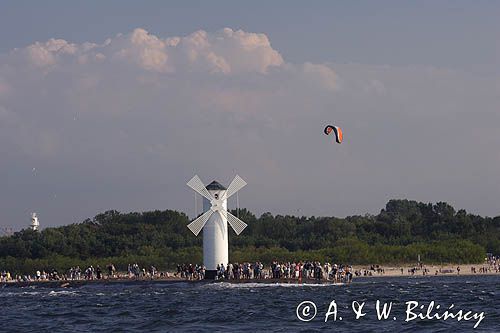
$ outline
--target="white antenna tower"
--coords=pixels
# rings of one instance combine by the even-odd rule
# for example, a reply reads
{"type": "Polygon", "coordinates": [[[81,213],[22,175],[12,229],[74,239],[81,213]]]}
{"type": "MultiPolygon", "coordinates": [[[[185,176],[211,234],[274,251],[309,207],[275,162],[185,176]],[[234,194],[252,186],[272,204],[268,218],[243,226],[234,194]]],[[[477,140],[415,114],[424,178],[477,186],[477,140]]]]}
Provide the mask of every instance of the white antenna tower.
{"type": "Polygon", "coordinates": [[[197,203],[197,194],[195,191],[194,196],[194,217],[196,218],[198,214],[197,203]]]}
{"type": "Polygon", "coordinates": [[[39,224],[40,226],[36,213],[32,213],[31,224],[31,228],[33,231],[37,231],[39,228],[39,224]]]}
{"type": "Polygon", "coordinates": [[[227,189],[219,183],[215,181],[206,186],[196,174],[187,184],[192,189],[204,197],[203,204],[203,209],[204,213],[189,224],[188,227],[196,236],[203,228],[203,251],[204,265],[206,269],[205,276],[206,279],[214,279],[217,273],[217,266],[222,264],[227,265],[229,260],[228,255],[228,239],[227,224],[229,223],[238,236],[248,225],[227,211],[227,199],[236,193],[247,184],[240,176],[236,175],[230,184],[227,189]]]}

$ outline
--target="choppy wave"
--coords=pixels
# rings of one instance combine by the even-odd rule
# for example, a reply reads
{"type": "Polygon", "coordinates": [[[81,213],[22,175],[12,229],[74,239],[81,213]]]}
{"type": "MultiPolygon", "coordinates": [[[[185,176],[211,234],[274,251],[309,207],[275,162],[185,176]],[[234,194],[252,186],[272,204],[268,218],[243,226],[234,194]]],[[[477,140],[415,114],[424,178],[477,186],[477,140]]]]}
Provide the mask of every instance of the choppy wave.
{"type": "Polygon", "coordinates": [[[39,286],[32,288],[8,287],[0,289],[2,323],[8,323],[10,331],[44,331],[59,332],[122,331],[141,332],[145,331],[174,332],[231,332],[250,331],[283,332],[335,330],[344,331],[446,332],[471,332],[472,322],[441,321],[404,323],[403,316],[404,302],[411,300],[422,302],[436,301],[444,307],[454,304],[456,308],[486,312],[486,318],[477,331],[498,332],[500,302],[497,297],[500,284],[500,276],[482,276],[472,279],[468,277],[434,277],[426,279],[393,278],[379,279],[360,278],[348,285],[306,283],[302,284],[286,283],[196,283],[94,284],[85,285],[77,288],[59,288],[39,286]],[[306,323],[299,321],[296,316],[296,307],[304,300],[314,301],[318,308],[318,318],[306,323]],[[374,311],[376,299],[385,302],[393,301],[397,320],[378,321],[374,311]],[[326,307],[335,299],[345,320],[324,323],[326,307]],[[366,302],[367,316],[357,321],[349,310],[353,300],[366,302]]]}
{"type": "Polygon", "coordinates": [[[206,284],[202,287],[210,289],[238,289],[261,288],[286,288],[309,287],[317,287],[319,288],[339,286],[344,285],[343,283],[323,283],[325,284],[317,283],[266,283],[256,282],[240,283],[220,282],[215,283],[206,284]]]}
{"type": "Polygon", "coordinates": [[[51,290],[48,294],[48,296],[75,296],[79,294],[75,291],[65,290],[54,291],[56,290],[51,290]]]}

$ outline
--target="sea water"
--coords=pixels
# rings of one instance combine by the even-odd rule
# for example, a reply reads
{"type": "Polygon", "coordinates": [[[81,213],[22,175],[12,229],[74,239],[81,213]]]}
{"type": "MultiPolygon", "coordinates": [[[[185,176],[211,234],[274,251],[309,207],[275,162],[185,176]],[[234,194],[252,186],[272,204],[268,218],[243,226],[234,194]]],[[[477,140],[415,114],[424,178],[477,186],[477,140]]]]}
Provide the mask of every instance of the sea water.
{"type": "Polygon", "coordinates": [[[239,283],[235,284],[225,282],[205,283],[180,282],[89,284],[73,288],[56,288],[39,285],[27,287],[4,286],[0,290],[0,316],[2,331],[42,332],[146,331],[171,332],[298,332],[331,331],[372,332],[390,331],[399,332],[500,332],[500,275],[493,276],[417,277],[379,278],[357,278],[351,285],[311,284],[239,283]],[[471,317],[482,313],[484,317],[474,329],[479,319],[471,317]],[[442,316],[446,311],[454,315],[444,320],[442,316]],[[409,303],[413,308],[410,316],[407,312],[409,303]],[[458,321],[458,311],[463,318],[458,321]],[[434,302],[428,314],[430,302],[434,302]]]}

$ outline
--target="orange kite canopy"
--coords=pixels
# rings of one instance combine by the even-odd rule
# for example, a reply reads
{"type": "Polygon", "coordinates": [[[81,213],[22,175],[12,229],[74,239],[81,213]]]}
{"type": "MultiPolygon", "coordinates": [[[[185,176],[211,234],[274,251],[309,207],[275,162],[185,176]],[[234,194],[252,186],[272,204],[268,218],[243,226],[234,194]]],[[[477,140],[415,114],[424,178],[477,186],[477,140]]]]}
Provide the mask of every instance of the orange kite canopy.
{"type": "Polygon", "coordinates": [[[331,125],[327,125],[324,130],[325,135],[329,135],[333,132],[335,134],[336,142],[340,144],[341,142],[342,144],[343,136],[342,131],[340,127],[331,125]]]}

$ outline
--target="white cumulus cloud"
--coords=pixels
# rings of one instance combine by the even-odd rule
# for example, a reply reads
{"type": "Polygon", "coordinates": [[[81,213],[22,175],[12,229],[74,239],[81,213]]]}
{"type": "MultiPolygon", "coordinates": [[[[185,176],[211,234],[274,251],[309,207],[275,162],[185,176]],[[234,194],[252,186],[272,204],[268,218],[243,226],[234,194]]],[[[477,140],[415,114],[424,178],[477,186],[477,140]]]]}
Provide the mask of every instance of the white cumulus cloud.
{"type": "Polygon", "coordinates": [[[236,171],[250,183],[244,205],[257,212],[269,211],[291,213],[299,207],[304,214],[330,214],[343,215],[359,211],[359,207],[377,210],[391,197],[407,197],[424,200],[447,200],[465,208],[471,190],[491,199],[500,195],[499,162],[496,152],[500,143],[498,134],[498,79],[465,73],[421,67],[403,67],[324,63],[291,63],[274,48],[266,35],[227,28],[213,32],[200,30],[184,36],[161,36],[139,28],[101,41],[78,43],[57,39],[38,42],[0,55],[0,177],[8,183],[0,193],[0,213],[21,205],[51,207],[55,225],[82,219],[105,209],[134,210],[172,208],[190,212],[192,198],[184,183],[196,172],[207,181],[217,178],[224,183],[236,171]],[[333,144],[322,132],[329,122],[344,128],[344,142],[340,145],[333,144]],[[48,192],[57,192],[58,202],[46,202],[48,192]],[[27,178],[23,170],[30,170],[37,168],[37,178],[27,178]],[[474,179],[473,174],[482,174],[489,184],[474,179]]]}
{"type": "Polygon", "coordinates": [[[37,42],[25,48],[12,52],[12,57],[17,57],[20,53],[24,53],[29,63],[39,67],[47,67],[75,62],[81,65],[102,61],[108,58],[111,63],[125,62],[130,65],[135,65],[147,71],[162,73],[173,72],[191,72],[233,74],[254,72],[263,74],[268,72],[270,68],[282,66],[284,61],[281,55],[271,47],[269,40],[265,34],[249,33],[241,30],[233,31],[229,27],[213,33],[200,30],[186,36],[161,38],[141,28],[137,28],[129,34],[120,34],[107,40],[103,44],[91,43],[86,43],[79,45],[60,39],[51,39],[46,42],[37,42]]]}

